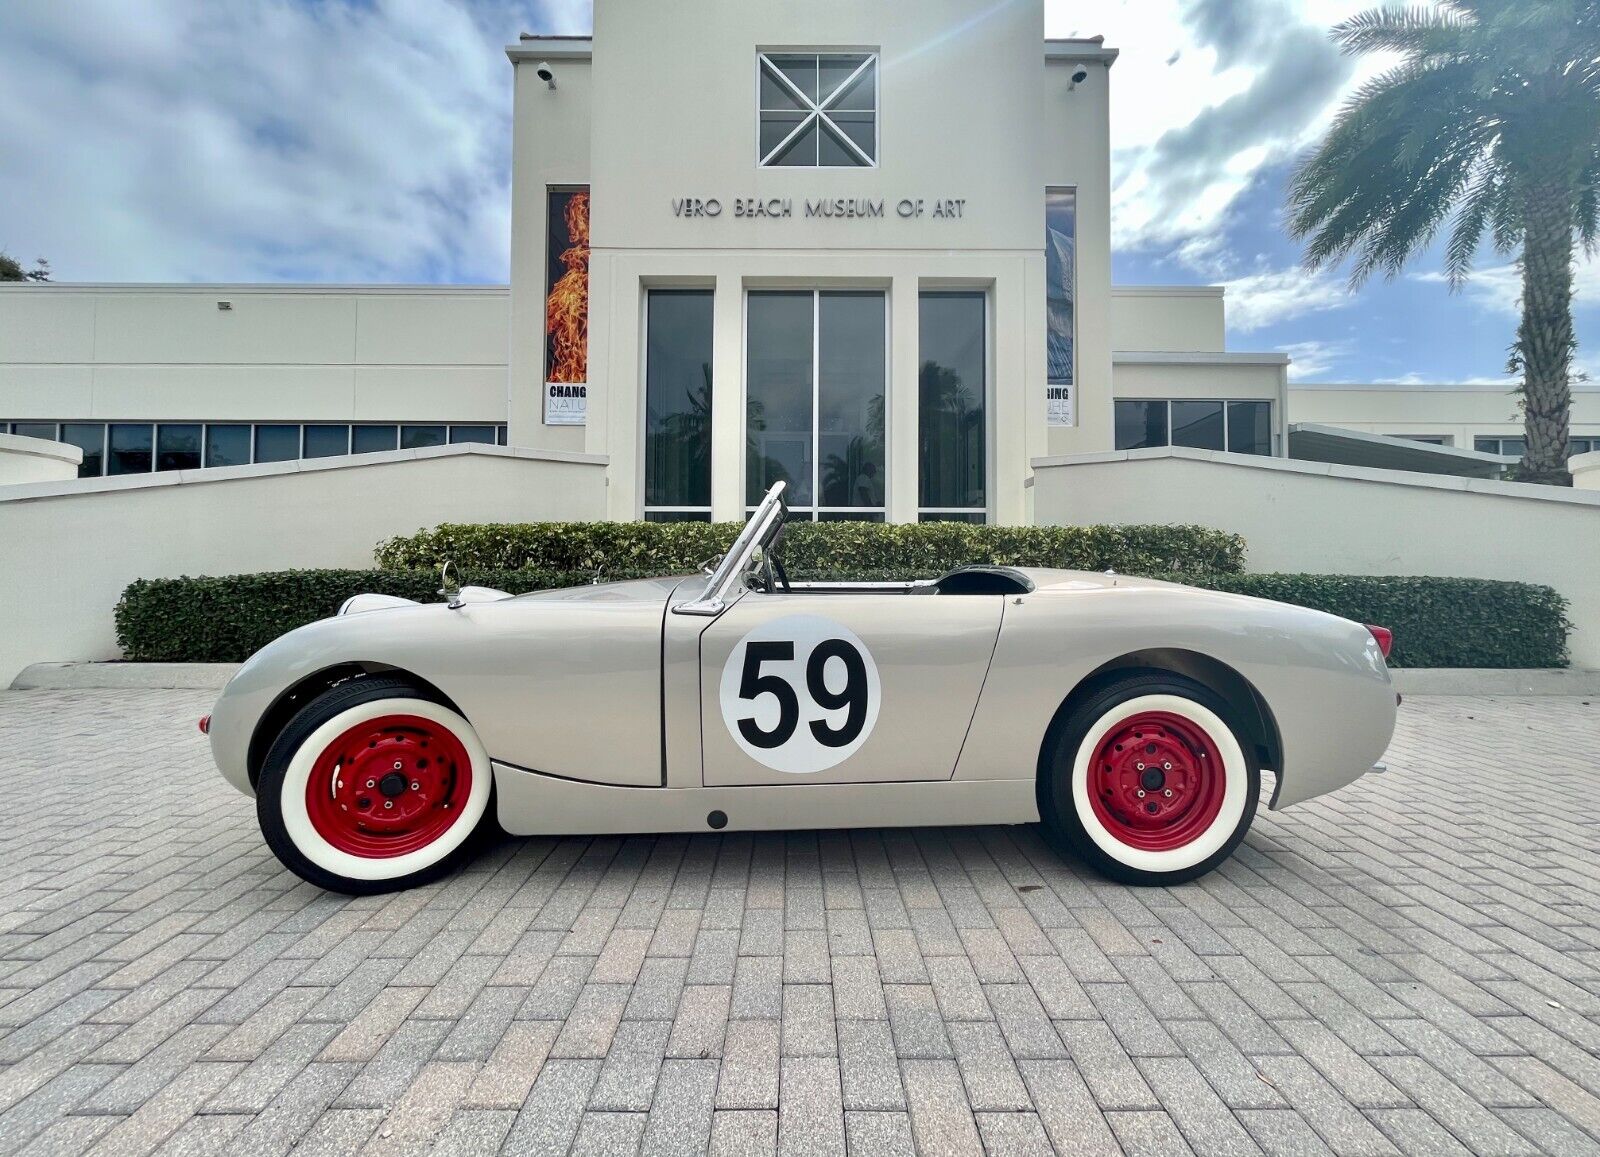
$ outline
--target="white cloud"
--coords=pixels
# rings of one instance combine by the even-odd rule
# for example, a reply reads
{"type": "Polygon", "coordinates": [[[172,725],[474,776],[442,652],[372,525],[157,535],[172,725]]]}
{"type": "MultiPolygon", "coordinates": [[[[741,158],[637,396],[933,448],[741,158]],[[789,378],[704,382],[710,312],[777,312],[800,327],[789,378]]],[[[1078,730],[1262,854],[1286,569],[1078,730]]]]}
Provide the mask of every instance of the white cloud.
{"type": "Polygon", "coordinates": [[[1295,267],[1255,273],[1224,281],[1227,319],[1230,330],[1242,333],[1248,333],[1288,319],[1349,306],[1355,302],[1342,280],[1325,272],[1312,273],[1295,267]]]}
{"type": "Polygon", "coordinates": [[[1291,381],[1307,380],[1325,375],[1348,356],[1352,350],[1351,342],[1344,341],[1320,341],[1312,340],[1281,345],[1279,349],[1291,357],[1287,375],[1291,381]]]}
{"type": "Polygon", "coordinates": [[[571,0],[544,6],[496,0],[475,6],[419,0],[304,5],[281,0],[252,4],[195,4],[186,0],[90,0],[65,6],[49,0],[13,0],[0,6],[0,157],[0,245],[26,260],[44,253],[61,280],[503,280],[509,251],[510,66],[500,50],[531,20],[557,31],[587,30],[589,5],[571,0]]]}
{"type": "MultiPolygon", "coordinates": [[[[1462,295],[1470,302],[1489,312],[1511,319],[1520,318],[1521,274],[1514,262],[1474,269],[1461,290],[1462,295]]],[[[1589,305],[1600,303],[1600,254],[1587,257],[1579,251],[1574,270],[1574,293],[1578,304],[1589,305]]],[[[1412,274],[1413,281],[1446,285],[1448,279],[1445,273],[1429,271],[1412,274]]]]}

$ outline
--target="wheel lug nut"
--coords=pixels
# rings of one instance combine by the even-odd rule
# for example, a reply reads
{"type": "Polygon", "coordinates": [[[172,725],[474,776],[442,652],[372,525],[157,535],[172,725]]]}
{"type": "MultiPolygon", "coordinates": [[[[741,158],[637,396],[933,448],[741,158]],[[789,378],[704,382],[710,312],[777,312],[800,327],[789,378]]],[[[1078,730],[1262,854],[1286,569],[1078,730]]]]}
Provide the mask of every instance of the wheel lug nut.
{"type": "Polygon", "coordinates": [[[1162,766],[1164,770],[1170,771],[1172,768],[1172,764],[1169,762],[1164,762],[1162,766]]]}
{"type": "Polygon", "coordinates": [[[1146,795],[1146,793],[1143,789],[1139,789],[1136,794],[1137,794],[1137,798],[1143,799],[1146,795]]]}
{"type": "Polygon", "coordinates": [[[397,771],[402,770],[403,765],[402,762],[397,760],[393,765],[393,770],[397,771]]]}
{"type": "Polygon", "coordinates": [[[1145,764],[1142,762],[1136,762],[1136,770],[1141,771],[1145,770],[1145,764]]]}
{"type": "Polygon", "coordinates": [[[1172,790],[1170,788],[1164,790],[1164,796],[1168,798],[1172,798],[1173,794],[1172,790]]]}
{"type": "Polygon", "coordinates": [[[384,809],[392,809],[394,805],[392,800],[386,800],[384,804],[384,809]]]}
{"type": "Polygon", "coordinates": [[[420,791],[420,785],[418,781],[413,780],[410,784],[411,790],[416,791],[420,791]]]}
{"type": "Polygon", "coordinates": [[[375,788],[377,782],[373,779],[368,779],[366,782],[366,787],[369,789],[375,788]]]}

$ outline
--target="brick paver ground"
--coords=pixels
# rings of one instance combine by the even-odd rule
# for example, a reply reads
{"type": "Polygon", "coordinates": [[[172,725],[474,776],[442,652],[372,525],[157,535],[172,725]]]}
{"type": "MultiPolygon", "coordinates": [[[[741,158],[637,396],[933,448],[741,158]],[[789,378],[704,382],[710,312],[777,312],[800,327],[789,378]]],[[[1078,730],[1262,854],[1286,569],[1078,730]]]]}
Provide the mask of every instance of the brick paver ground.
{"type": "Polygon", "coordinates": [[[1208,880],[1164,892],[1108,885],[1055,858],[1028,827],[504,842],[454,879],[412,893],[357,900],[319,893],[281,870],[260,841],[251,804],[221,783],[192,724],[211,697],[191,692],[0,693],[0,1151],[7,1153],[487,1153],[865,1153],[1291,1153],[1600,1152],[1600,764],[1600,706],[1577,700],[1418,699],[1405,704],[1388,774],[1280,815],[1262,813],[1245,847],[1208,880]]]}

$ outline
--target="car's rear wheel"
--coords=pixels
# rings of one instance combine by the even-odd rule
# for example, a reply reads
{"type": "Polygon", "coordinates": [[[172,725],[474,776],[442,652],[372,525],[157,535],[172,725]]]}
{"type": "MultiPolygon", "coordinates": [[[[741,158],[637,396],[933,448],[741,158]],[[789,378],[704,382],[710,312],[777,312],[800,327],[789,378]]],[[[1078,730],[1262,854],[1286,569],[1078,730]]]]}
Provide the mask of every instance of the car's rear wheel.
{"type": "Polygon", "coordinates": [[[268,845],[288,869],[319,887],[352,894],[369,894],[415,886],[443,876],[472,851],[477,835],[492,824],[493,779],[488,754],[465,718],[398,678],[380,677],[342,683],[312,700],[293,717],[268,750],[257,784],[258,819],[268,845]]]}
{"type": "Polygon", "coordinates": [[[1227,702],[1204,686],[1180,675],[1152,673],[1128,676],[1095,691],[1057,722],[1047,742],[1039,786],[1040,813],[1047,836],[1113,880],[1140,885],[1178,884],[1207,873],[1229,856],[1245,835],[1256,813],[1260,782],[1258,759],[1227,702]]]}

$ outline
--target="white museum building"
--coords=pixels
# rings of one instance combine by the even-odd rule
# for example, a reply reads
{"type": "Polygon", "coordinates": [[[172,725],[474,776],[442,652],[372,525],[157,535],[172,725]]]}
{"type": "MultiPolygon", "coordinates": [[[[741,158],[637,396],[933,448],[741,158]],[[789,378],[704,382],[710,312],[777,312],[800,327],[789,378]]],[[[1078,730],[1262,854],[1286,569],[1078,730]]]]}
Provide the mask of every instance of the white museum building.
{"type": "MultiPolygon", "coordinates": [[[[776,477],[788,480],[793,508],[807,517],[1022,522],[1030,518],[1028,485],[1034,458],[1173,444],[1236,454],[1283,455],[1493,476],[1489,455],[1519,453],[1516,404],[1504,389],[1288,388],[1283,353],[1226,351],[1221,289],[1111,285],[1108,98],[1116,52],[1096,40],[1043,40],[1041,1],[989,7],[966,0],[849,5],[697,0],[698,18],[649,0],[601,0],[592,39],[527,37],[507,50],[515,71],[513,220],[510,287],[23,285],[0,289],[0,432],[81,447],[81,476],[189,470],[470,442],[603,454],[609,517],[734,519],[776,477]],[[1296,422],[1429,440],[1467,453],[1445,455],[1290,431],[1296,422]]],[[[1600,404],[1579,392],[1574,453],[1600,437],[1600,404]]]]}
{"type": "Polygon", "coordinates": [[[1112,285],[1109,103],[1117,53],[1097,39],[1046,40],[1041,1],[597,0],[592,38],[526,37],[506,50],[515,74],[509,286],[159,285],[0,285],[0,551],[30,563],[0,570],[0,687],[27,663],[117,656],[111,609],[135,578],[369,565],[378,540],[436,523],[568,519],[737,520],[771,481],[785,479],[796,518],[1009,524],[1202,523],[1244,535],[1251,569],[1467,576],[1547,582],[1572,600],[1574,657],[1600,667],[1600,491],[1600,392],[1574,389],[1574,490],[1501,481],[1521,446],[1516,399],[1506,387],[1290,386],[1283,352],[1227,350],[1221,288],[1112,285]]]}

